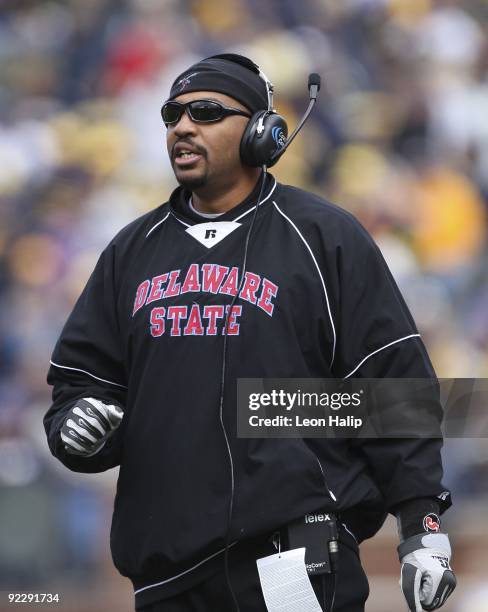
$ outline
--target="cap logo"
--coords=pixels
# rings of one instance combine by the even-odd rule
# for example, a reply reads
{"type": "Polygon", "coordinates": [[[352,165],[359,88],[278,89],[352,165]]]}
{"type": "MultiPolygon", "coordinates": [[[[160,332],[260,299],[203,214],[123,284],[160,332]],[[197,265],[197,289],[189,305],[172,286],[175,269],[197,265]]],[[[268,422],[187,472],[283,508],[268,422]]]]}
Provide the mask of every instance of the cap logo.
{"type": "Polygon", "coordinates": [[[423,526],[425,531],[430,533],[435,532],[433,533],[439,532],[440,528],[440,520],[438,516],[434,513],[430,513],[425,516],[423,520],[423,526]]]}
{"type": "Polygon", "coordinates": [[[198,72],[195,72],[191,74],[184,77],[177,82],[176,87],[180,87],[180,91],[184,89],[190,84],[191,78],[198,74],[198,72]]]}

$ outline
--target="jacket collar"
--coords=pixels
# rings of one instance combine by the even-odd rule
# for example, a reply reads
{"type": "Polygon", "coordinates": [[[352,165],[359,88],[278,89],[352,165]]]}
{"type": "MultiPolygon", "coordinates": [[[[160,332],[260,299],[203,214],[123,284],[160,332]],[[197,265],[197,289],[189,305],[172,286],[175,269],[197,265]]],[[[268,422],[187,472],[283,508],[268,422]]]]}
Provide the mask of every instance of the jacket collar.
{"type": "MultiPolygon", "coordinates": [[[[208,219],[201,216],[191,210],[188,203],[191,192],[180,186],[174,190],[169,199],[170,211],[175,217],[191,225],[208,222],[208,219]]],[[[261,185],[261,175],[252,192],[239,204],[215,219],[216,222],[225,221],[238,221],[242,218],[246,218],[247,213],[255,208],[261,185]]],[[[276,187],[277,183],[273,176],[267,173],[263,195],[261,199],[261,205],[269,201],[276,187]]]]}

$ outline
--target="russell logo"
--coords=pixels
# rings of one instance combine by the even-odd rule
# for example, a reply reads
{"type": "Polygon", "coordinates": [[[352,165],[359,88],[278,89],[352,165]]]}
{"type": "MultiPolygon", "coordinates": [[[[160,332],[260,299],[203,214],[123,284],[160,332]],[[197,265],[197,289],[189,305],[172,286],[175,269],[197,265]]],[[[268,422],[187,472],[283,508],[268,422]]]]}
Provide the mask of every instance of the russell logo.
{"type": "Polygon", "coordinates": [[[423,522],[423,526],[425,531],[430,533],[435,532],[433,533],[439,532],[440,528],[440,520],[438,516],[434,513],[430,513],[424,517],[423,522]]]}
{"type": "Polygon", "coordinates": [[[272,133],[272,137],[275,142],[277,146],[282,147],[285,145],[286,141],[286,137],[284,133],[282,128],[278,126],[274,126],[276,127],[273,127],[271,133],[272,133]]]}

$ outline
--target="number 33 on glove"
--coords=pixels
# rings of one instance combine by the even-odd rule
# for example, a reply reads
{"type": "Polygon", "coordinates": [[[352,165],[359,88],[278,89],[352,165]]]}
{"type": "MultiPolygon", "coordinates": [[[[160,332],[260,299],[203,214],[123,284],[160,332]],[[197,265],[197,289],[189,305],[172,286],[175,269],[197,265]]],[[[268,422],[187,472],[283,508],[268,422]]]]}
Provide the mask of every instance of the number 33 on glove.
{"type": "Polygon", "coordinates": [[[120,407],[102,402],[94,398],[85,398],[76,401],[75,405],[70,409],[62,427],[60,435],[67,453],[88,457],[99,452],[113,432],[119,427],[124,414],[120,407]]]}
{"type": "Polygon", "coordinates": [[[399,545],[398,550],[400,561],[402,563],[400,585],[411,612],[422,612],[422,610],[435,610],[441,607],[456,586],[456,578],[450,567],[451,548],[447,534],[437,533],[433,534],[423,534],[412,536],[399,545]]]}

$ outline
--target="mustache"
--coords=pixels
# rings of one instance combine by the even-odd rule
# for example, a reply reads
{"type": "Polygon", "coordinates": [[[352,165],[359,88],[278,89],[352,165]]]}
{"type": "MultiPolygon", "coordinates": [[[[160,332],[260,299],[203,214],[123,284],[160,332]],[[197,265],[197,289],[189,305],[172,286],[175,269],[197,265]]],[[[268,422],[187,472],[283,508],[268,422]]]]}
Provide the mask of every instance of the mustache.
{"type": "Polygon", "coordinates": [[[175,152],[174,150],[177,144],[185,144],[194,150],[199,154],[206,158],[207,156],[207,152],[205,148],[197,144],[188,138],[179,138],[173,145],[171,151],[171,157],[173,160],[175,156],[175,152]]]}

